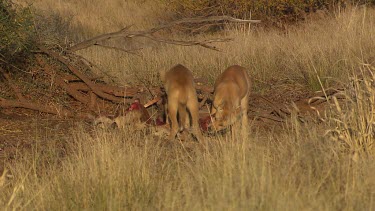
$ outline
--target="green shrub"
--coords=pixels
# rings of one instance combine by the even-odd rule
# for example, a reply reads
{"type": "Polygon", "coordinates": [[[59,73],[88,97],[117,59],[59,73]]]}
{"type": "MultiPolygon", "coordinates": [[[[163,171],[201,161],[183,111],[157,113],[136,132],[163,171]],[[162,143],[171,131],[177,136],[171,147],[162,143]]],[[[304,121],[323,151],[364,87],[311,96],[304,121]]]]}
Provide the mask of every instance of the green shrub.
{"type": "Polygon", "coordinates": [[[3,63],[5,61],[9,62],[15,58],[21,55],[31,48],[35,40],[32,13],[28,7],[24,8],[20,7],[8,0],[0,0],[0,63],[3,63]]]}

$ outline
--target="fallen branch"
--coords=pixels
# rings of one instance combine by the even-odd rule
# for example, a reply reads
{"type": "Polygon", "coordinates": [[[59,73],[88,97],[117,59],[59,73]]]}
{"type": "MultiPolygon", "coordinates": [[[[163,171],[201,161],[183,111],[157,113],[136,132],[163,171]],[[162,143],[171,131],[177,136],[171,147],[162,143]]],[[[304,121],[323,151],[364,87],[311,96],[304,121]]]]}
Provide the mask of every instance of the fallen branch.
{"type": "Polygon", "coordinates": [[[222,42],[229,41],[229,39],[206,40],[204,41],[185,41],[169,39],[164,39],[154,36],[155,33],[163,30],[171,28],[177,25],[186,24],[194,24],[214,22],[221,22],[225,21],[229,22],[246,23],[259,23],[261,20],[249,20],[237,19],[232,17],[226,16],[213,16],[211,17],[188,18],[184,19],[175,21],[146,30],[142,31],[128,31],[130,26],[124,28],[119,31],[109,33],[100,35],[84,41],[70,47],[66,50],[73,52],[83,49],[87,48],[94,45],[101,45],[101,42],[112,39],[121,37],[126,38],[145,37],[153,40],[159,42],[163,42],[176,45],[182,45],[186,46],[197,45],[207,48],[217,50],[217,48],[208,44],[216,42],[222,42]]]}
{"type": "Polygon", "coordinates": [[[5,108],[24,108],[33,110],[41,112],[59,115],[59,116],[72,117],[76,116],[67,110],[60,107],[61,108],[56,108],[39,104],[28,102],[13,100],[9,100],[2,98],[0,98],[0,107],[5,108]]]}
{"type": "MultiPolygon", "coordinates": [[[[78,101],[84,104],[88,105],[90,101],[89,100],[86,96],[73,87],[69,86],[70,85],[63,80],[65,79],[63,79],[58,76],[56,76],[55,79],[55,83],[66,91],[68,95],[69,95],[78,101]]],[[[89,91],[88,89],[87,91],[89,91]]]]}
{"type": "Polygon", "coordinates": [[[54,81],[56,85],[60,87],[67,92],[68,96],[69,95],[78,101],[82,103],[87,105],[89,102],[89,101],[86,96],[81,93],[78,91],[79,89],[75,87],[72,87],[68,85],[68,81],[70,81],[65,77],[71,78],[70,75],[64,75],[64,78],[56,74],[53,74],[51,70],[48,68],[43,68],[44,66],[43,60],[37,59],[37,62],[42,66],[42,70],[47,74],[53,77],[54,77],[54,81]]]}
{"type": "Polygon", "coordinates": [[[276,105],[270,100],[261,95],[253,94],[252,97],[257,97],[261,99],[269,104],[273,110],[272,112],[273,112],[283,119],[287,118],[286,117],[286,115],[282,112],[281,108],[280,108],[276,105]]]}
{"type": "Polygon", "coordinates": [[[208,45],[208,44],[221,42],[225,42],[232,41],[232,39],[228,38],[220,39],[216,39],[197,41],[187,41],[168,39],[164,39],[153,36],[144,36],[154,41],[162,43],[177,45],[184,46],[199,46],[213,50],[218,51],[220,50],[217,47],[208,45]]]}
{"type": "Polygon", "coordinates": [[[97,43],[93,45],[99,46],[105,48],[116,50],[122,51],[126,53],[132,54],[137,56],[141,56],[135,52],[138,50],[140,50],[143,48],[135,49],[130,49],[130,50],[117,47],[104,45],[102,44],[97,43]]]}
{"type": "MultiPolygon", "coordinates": [[[[71,82],[83,81],[81,79],[74,75],[66,74],[62,74],[65,81],[70,83],[71,82]]],[[[93,81],[101,79],[101,77],[88,77],[89,80],[93,81]]]]}
{"type": "Polygon", "coordinates": [[[152,100],[151,100],[145,104],[144,105],[145,108],[151,107],[150,106],[155,104],[159,102],[159,101],[163,99],[161,97],[157,97],[155,98],[152,100]]]}
{"type": "Polygon", "coordinates": [[[41,46],[39,48],[44,52],[62,63],[67,66],[70,71],[84,82],[95,94],[104,99],[115,102],[120,103],[126,102],[127,100],[123,98],[119,98],[104,92],[93,82],[77,69],[70,64],[69,61],[59,55],[55,52],[49,50],[41,46]]]}
{"type": "Polygon", "coordinates": [[[252,112],[253,112],[255,117],[257,117],[270,120],[277,122],[285,122],[285,120],[275,116],[271,115],[266,112],[258,111],[250,109],[248,109],[252,112]]]}
{"type": "MultiPolygon", "coordinates": [[[[120,87],[111,85],[103,84],[95,84],[95,86],[103,92],[109,94],[113,95],[117,97],[133,97],[137,94],[141,92],[142,91],[138,88],[134,88],[120,87]]],[[[88,92],[91,90],[89,86],[86,84],[82,82],[75,82],[73,83],[67,83],[67,85],[73,89],[79,90],[81,91],[88,92]]]]}

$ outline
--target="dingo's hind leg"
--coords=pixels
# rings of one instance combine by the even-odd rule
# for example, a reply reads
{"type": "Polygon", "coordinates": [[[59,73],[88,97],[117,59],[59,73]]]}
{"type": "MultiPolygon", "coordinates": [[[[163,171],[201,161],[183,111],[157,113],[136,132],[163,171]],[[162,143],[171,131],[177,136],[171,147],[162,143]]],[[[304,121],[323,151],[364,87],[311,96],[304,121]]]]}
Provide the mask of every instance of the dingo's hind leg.
{"type": "Polygon", "coordinates": [[[178,104],[173,102],[169,101],[168,106],[168,115],[170,119],[171,125],[171,129],[169,138],[170,140],[174,140],[178,132],[179,128],[178,119],[177,121],[177,116],[178,104]]]}
{"type": "Polygon", "coordinates": [[[198,101],[194,100],[195,101],[191,100],[192,101],[188,102],[188,105],[187,105],[191,115],[191,121],[192,129],[193,133],[197,139],[199,141],[203,140],[203,138],[199,125],[199,114],[198,101]]]}

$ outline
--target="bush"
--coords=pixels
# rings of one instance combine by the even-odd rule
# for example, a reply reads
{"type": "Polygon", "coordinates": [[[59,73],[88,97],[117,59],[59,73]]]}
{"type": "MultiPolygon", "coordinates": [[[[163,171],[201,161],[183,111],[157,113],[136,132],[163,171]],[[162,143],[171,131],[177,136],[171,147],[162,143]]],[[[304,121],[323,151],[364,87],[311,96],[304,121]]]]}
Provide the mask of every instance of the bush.
{"type": "Polygon", "coordinates": [[[20,7],[8,0],[0,0],[0,64],[5,61],[9,62],[14,59],[23,54],[30,49],[31,49],[35,40],[35,31],[33,25],[33,20],[31,11],[28,7],[24,8],[20,7]]]}

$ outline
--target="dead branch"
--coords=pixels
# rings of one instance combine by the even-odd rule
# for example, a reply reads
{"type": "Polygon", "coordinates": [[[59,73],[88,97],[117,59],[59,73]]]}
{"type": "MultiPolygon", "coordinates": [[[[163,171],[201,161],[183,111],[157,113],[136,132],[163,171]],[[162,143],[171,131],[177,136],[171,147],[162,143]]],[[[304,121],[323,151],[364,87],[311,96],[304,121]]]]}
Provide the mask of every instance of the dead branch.
{"type": "Polygon", "coordinates": [[[69,117],[73,117],[76,115],[74,115],[70,112],[60,107],[59,108],[55,108],[50,106],[46,106],[41,104],[38,104],[30,102],[26,102],[14,100],[9,100],[2,98],[0,98],[0,107],[7,108],[24,108],[33,110],[41,112],[53,114],[63,116],[69,117]]]}
{"type": "Polygon", "coordinates": [[[97,97],[91,90],[89,93],[90,101],[89,108],[92,110],[94,110],[96,105],[97,105],[97,97]]]}
{"type": "Polygon", "coordinates": [[[225,21],[229,22],[246,23],[259,23],[261,20],[249,20],[237,19],[232,17],[226,16],[213,16],[211,17],[188,18],[184,19],[175,21],[146,30],[142,31],[131,31],[127,30],[131,27],[127,27],[118,31],[100,35],[84,41],[70,47],[66,50],[73,52],[95,45],[98,45],[102,42],[106,40],[122,37],[124,38],[145,37],[151,39],[155,41],[163,42],[171,44],[189,46],[194,45],[198,45],[203,47],[212,49],[216,49],[216,47],[208,45],[215,42],[221,42],[225,41],[224,39],[218,40],[194,41],[180,41],[171,39],[169,40],[159,38],[153,35],[159,31],[171,28],[177,25],[186,24],[194,24],[216,22],[221,22],[225,21]]]}
{"type": "Polygon", "coordinates": [[[117,47],[104,45],[102,44],[96,43],[98,44],[94,44],[94,45],[99,46],[105,48],[116,50],[123,51],[123,52],[138,56],[141,56],[135,52],[138,50],[140,50],[143,48],[134,49],[130,49],[130,50],[117,47]]]}
{"type": "Polygon", "coordinates": [[[71,65],[69,61],[64,58],[57,53],[49,50],[44,47],[40,46],[39,47],[40,49],[47,54],[52,57],[64,64],[70,71],[84,82],[95,94],[104,99],[115,102],[120,103],[124,102],[127,100],[123,98],[119,98],[104,92],[93,82],[82,73],[76,68],[71,65]]]}
{"type": "Polygon", "coordinates": [[[272,115],[268,114],[270,113],[259,111],[257,111],[250,108],[249,110],[254,113],[254,116],[257,117],[270,120],[277,122],[285,122],[285,120],[276,116],[272,115]]]}
{"type": "MultiPolygon", "coordinates": [[[[67,82],[78,82],[83,80],[80,79],[76,76],[75,75],[63,74],[62,78],[67,82]]],[[[96,81],[94,80],[98,80],[102,77],[89,77],[88,76],[89,80],[96,81]]]]}
{"type": "MultiPolygon", "coordinates": [[[[49,75],[55,77],[54,80],[56,85],[60,87],[66,91],[68,95],[69,95],[78,101],[82,103],[87,105],[89,102],[86,96],[82,94],[82,93],[77,90],[79,90],[78,88],[69,86],[67,82],[69,81],[65,79],[65,75],[64,78],[63,78],[57,75],[54,75],[51,71],[51,70],[47,68],[43,68],[42,70],[49,75]]],[[[37,59],[38,63],[43,66],[43,65],[42,61],[37,59]]],[[[86,87],[88,88],[87,85],[86,87]]],[[[66,76],[68,76],[67,74],[66,76]]],[[[89,91],[88,89],[87,91],[89,91]]]]}
{"type": "MultiPolygon", "coordinates": [[[[89,100],[88,99],[85,95],[78,91],[80,89],[75,89],[75,87],[72,87],[64,81],[65,80],[56,75],[55,80],[56,85],[60,87],[66,91],[68,95],[69,95],[78,101],[82,103],[87,105],[89,104],[89,100]]],[[[89,91],[88,89],[87,91],[89,91]]]]}
{"type": "Polygon", "coordinates": [[[213,50],[218,51],[220,50],[218,48],[214,46],[213,46],[208,45],[212,43],[225,42],[231,41],[234,40],[229,38],[219,39],[215,39],[199,41],[187,41],[168,39],[164,39],[153,36],[144,36],[154,41],[162,43],[177,45],[184,46],[199,46],[213,50]]]}
{"type": "Polygon", "coordinates": [[[281,113],[281,109],[270,100],[261,95],[259,95],[253,94],[252,97],[257,97],[263,100],[269,104],[273,110],[274,114],[275,113],[282,118],[285,119],[286,117],[282,111],[281,113]]]}
{"type": "Polygon", "coordinates": [[[157,97],[155,98],[152,100],[151,100],[145,104],[144,105],[145,108],[151,107],[150,106],[155,104],[162,100],[162,98],[161,97],[157,97]]]}
{"type": "MultiPolygon", "coordinates": [[[[95,86],[103,92],[109,94],[113,95],[117,97],[133,97],[138,93],[142,92],[141,90],[137,88],[133,88],[121,87],[111,85],[103,84],[96,84],[95,86]]],[[[76,82],[74,83],[68,83],[68,86],[73,89],[82,91],[87,92],[88,92],[91,90],[89,86],[86,84],[82,82],[76,82]]]]}

